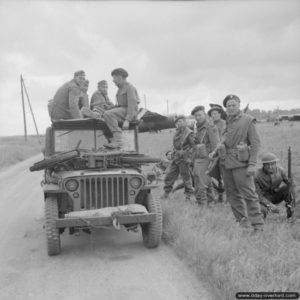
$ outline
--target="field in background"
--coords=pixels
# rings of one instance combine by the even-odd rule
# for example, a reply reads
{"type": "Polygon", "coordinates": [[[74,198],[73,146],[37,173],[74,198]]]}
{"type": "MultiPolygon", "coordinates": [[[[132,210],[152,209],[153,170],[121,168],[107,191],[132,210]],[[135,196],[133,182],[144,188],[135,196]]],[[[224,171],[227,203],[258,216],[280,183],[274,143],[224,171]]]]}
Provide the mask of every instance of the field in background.
{"type": "Polygon", "coordinates": [[[38,142],[37,136],[29,136],[26,144],[23,136],[13,136],[11,137],[0,137],[0,168],[6,167],[14,164],[24,160],[37,154],[42,152],[42,148],[44,147],[44,138],[41,138],[42,147],[38,142]]]}
{"type": "MultiPolygon", "coordinates": [[[[164,240],[171,245],[177,254],[190,266],[201,281],[206,283],[214,295],[214,299],[231,300],[235,299],[235,293],[243,291],[300,291],[300,223],[291,224],[286,222],[284,205],[281,205],[280,215],[268,215],[264,232],[260,236],[251,237],[248,232],[240,229],[234,220],[230,207],[226,205],[220,204],[208,209],[201,209],[196,205],[185,202],[183,193],[179,190],[169,201],[163,201],[164,219],[164,240]]],[[[287,123],[276,126],[268,123],[264,124],[257,124],[262,142],[262,151],[273,151],[280,159],[280,164],[287,169],[287,148],[291,145],[293,158],[293,172],[297,189],[298,201],[300,193],[300,122],[287,123]]],[[[140,152],[162,157],[166,151],[172,149],[172,132],[165,131],[157,134],[145,133],[140,137],[140,152]]],[[[162,194],[162,187],[154,192],[158,198],[162,194]]],[[[300,218],[299,207],[297,213],[300,218]]]]}

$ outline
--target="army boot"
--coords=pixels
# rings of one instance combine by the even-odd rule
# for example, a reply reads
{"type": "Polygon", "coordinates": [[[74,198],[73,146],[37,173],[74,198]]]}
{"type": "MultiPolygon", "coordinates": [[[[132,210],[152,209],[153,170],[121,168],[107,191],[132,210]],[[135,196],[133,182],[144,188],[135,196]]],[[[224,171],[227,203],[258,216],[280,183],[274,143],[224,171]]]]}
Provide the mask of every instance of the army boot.
{"type": "Polygon", "coordinates": [[[213,185],[214,184],[210,183],[207,188],[206,190],[207,192],[207,199],[208,203],[214,203],[216,202],[215,195],[213,187],[213,185]]]}
{"type": "Polygon", "coordinates": [[[110,143],[105,143],[104,146],[105,147],[109,149],[120,149],[122,146],[122,133],[120,132],[113,132],[113,138],[110,143]]]}
{"type": "Polygon", "coordinates": [[[197,191],[196,200],[199,206],[206,206],[208,201],[207,196],[207,192],[205,188],[204,189],[200,189],[197,191]]]}

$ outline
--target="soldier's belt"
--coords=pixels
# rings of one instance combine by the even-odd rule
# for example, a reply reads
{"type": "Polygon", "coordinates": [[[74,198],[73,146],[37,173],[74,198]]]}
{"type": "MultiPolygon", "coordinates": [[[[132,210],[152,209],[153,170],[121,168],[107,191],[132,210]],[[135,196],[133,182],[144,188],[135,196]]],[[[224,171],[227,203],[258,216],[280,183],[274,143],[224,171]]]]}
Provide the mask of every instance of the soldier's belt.
{"type": "Polygon", "coordinates": [[[238,153],[238,149],[236,148],[226,148],[226,153],[228,154],[232,154],[237,155],[238,153]]]}

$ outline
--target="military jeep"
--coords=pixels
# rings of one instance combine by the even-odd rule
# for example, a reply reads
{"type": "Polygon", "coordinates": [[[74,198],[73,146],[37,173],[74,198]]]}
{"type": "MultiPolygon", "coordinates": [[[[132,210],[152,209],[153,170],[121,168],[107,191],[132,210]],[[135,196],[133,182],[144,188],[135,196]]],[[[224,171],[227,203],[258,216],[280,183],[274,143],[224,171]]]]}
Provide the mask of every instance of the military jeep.
{"type": "Polygon", "coordinates": [[[44,170],[44,178],[42,182],[45,204],[45,224],[48,255],[58,255],[61,250],[60,235],[68,228],[70,234],[76,233],[80,230],[88,231],[93,228],[114,227],[118,229],[123,225],[129,230],[136,230],[141,227],[143,242],[147,248],[154,248],[159,245],[162,233],[162,212],[160,200],[151,196],[151,190],[156,187],[140,169],[143,164],[158,162],[160,160],[138,153],[138,123],[132,123],[128,130],[123,130],[123,145],[121,150],[107,150],[102,146],[109,141],[111,135],[106,125],[103,121],[95,119],[83,119],[81,120],[64,120],[53,122],[51,127],[47,129],[44,159],[34,164],[29,170],[33,171],[44,170]]]}

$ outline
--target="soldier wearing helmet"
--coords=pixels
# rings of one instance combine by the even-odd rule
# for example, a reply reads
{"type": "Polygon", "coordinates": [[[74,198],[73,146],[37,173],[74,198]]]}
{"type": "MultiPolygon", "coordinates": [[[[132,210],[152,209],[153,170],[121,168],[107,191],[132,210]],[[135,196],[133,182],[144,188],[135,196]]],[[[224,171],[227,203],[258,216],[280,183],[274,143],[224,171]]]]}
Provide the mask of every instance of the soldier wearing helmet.
{"type": "Polygon", "coordinates": [[[285,172],[282,168],[277,165],[278,159],[275,154],[268,152],[263,154],[261,159],[262,163],[262,167],[258,169],[255,175],[255,183],[256,191],[259,197],[260,202],[262,211],[265,217],[269,211],[276,213],[280,212],[276,206],[274,206],[284,201],[286,202],[287,211],[287,215],[289,215],[288,209],[290,209],[288,206],[290,195],[289,180],[285,172]]]}
{"type": "Polygon", "coordinates": [[[186,199],[189,201],[194,192],[192,185],[192,179],[189,167],[190,165],[190,153],[194,145],[194,136],[192,131],[187,127],[187,123],[185,118],[183,115],[179,115],[175,120],[175,124],[177,129],[173,139],[173,144],[174,150],[172,156],[172,160],[166,171],[166,175],[164,181],[164,193],[161,198],[166,200],[172,190],[173,186],[179,175],[182,177],[184,184],[186,199]]]}

